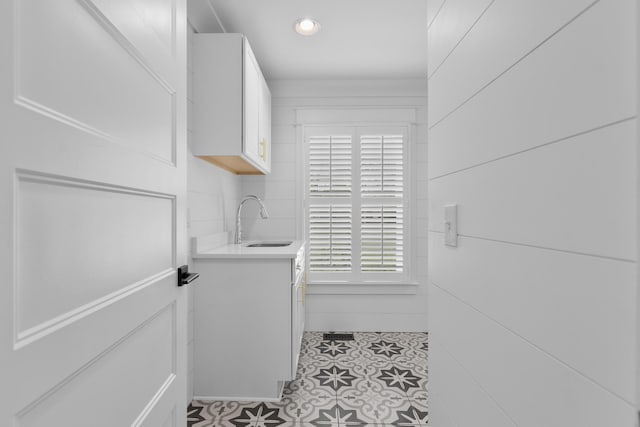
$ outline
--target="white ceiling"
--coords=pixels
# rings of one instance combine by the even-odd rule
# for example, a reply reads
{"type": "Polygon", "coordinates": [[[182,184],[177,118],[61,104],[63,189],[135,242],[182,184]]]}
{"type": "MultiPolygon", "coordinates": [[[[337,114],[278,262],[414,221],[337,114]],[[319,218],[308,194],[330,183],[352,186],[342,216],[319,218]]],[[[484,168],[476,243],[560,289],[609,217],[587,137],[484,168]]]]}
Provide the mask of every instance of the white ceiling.
{"type": "Polygon", "coordinates": [[[426,78],[427,68],[427,0],[209,0],[226,32],[240,32],[247,36],[264,73],[268,79],[359,79],[392,78],[426,78]],[[294,20],[306,16],[314,17],[321,25],[321,30],[314,36],[301,36],[293,31],[294,20]]]}

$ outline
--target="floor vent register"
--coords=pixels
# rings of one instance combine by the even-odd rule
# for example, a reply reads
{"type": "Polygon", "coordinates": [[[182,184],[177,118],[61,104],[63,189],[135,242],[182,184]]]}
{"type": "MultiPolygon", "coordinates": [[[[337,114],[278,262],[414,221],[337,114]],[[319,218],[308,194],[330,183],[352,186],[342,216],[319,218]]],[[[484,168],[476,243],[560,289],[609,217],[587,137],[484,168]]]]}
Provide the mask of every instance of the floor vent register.
{"type": "Polygon", "coordinates": [[[353,341],[354,337],[353,333],[324,333],[323,336],[323,340],[328,341],[353,341]]]}

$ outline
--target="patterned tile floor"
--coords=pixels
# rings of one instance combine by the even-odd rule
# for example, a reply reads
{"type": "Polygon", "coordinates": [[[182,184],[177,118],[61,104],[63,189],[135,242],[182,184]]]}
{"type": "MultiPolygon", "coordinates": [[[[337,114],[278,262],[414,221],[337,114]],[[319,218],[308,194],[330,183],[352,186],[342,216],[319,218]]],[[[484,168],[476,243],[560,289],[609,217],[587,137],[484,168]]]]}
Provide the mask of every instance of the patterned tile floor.
{"type": "Polygon", "coordinates": [[[354,333],[355,341],[324,341],[322,332],[305,332],[296,379],[286,384],[281,402],[251,402],[193,401],[188,410],[188,427],[222,426],[239,427],[314,426],[318,427],[375,426],[417,427],[427,425],[428,416],[427,401],[427,333],[354,333]]]}

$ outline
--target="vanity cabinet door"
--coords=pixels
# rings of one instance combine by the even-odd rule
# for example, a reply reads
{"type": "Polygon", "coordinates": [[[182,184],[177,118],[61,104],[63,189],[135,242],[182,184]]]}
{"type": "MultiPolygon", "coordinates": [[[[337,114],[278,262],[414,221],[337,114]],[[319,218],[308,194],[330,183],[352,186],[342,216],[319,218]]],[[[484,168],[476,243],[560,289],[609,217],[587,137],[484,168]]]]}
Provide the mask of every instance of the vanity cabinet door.
{"type": "Polygon", "coordinates": [[[292,352],[291,359],[292,363],[291,370],[291,379],[295,378],[297,370],[298,360],[304,331],[305,315],[305,309],[306,277],[306,273],[302,273],[302,276],[298,282],[293,288],[292,295],[292,305],[291,309],[292,313],[292,332],[291,336],[292,342],[291,348],[292,352]]]}

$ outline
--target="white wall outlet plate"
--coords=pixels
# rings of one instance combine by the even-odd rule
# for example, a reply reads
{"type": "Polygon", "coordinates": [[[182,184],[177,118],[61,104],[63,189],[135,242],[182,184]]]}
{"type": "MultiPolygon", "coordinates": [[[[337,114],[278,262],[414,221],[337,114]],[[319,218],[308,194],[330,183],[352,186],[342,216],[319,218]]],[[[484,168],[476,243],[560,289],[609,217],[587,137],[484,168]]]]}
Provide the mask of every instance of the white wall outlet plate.
{"type": "Polygon", "coordinates": [[[447,246],[457,247],[457,207],[456,203],[451,205],[444,205],[444,241],[447,246]]]}

